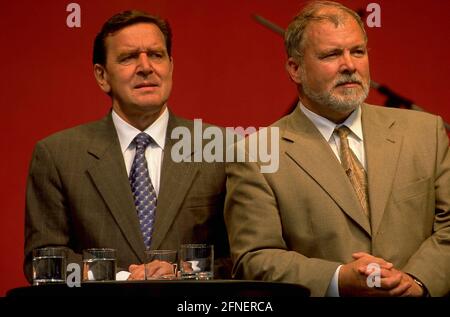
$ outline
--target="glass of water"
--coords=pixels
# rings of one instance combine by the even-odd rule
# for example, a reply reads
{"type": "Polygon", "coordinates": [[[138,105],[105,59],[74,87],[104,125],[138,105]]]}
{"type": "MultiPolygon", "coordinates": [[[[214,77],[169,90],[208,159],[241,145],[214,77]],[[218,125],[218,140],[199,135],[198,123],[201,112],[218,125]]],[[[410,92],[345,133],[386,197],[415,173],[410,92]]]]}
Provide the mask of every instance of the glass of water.
{"type": "Polygon", "coordinates": [[[167,279],[171,280],[176,279],[177,275],[177,250],[147,250],[146,253],[147,260],[145,264],[145,279],[148,280],[167,280],[167,279]]]}
{"type": "Polygon", "coordinates": [[[66,279],[66,253],[64,247],[47,247],[33,250],[32,269],[33,267],[33,285],[37,285],[57,283],[65,283],[66,279]]]}
{"type": "Polygon", "coordinates": [[[182,279],[197,280],[212,280],[214,275],[214,246],[206,244],[183,244],[180,248],[180,270],[182,279]]]}
{"type": "Polygon", "coordinates": [[[83,250],[83,281],[111,281],[115,280],[116,272],[116,250],[107,248],[91,248],[83,250]]]}

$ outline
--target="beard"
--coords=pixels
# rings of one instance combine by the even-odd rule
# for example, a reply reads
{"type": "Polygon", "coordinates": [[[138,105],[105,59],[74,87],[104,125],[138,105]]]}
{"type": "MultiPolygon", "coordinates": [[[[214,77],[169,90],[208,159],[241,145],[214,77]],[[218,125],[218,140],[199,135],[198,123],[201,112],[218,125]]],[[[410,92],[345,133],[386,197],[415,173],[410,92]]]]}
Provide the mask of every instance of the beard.
{"type": "Polygon", "coordinates": [[[309,99],[318,104],[326,106],[330,109],[338,113],[348,113],[353,111],[365,101],[369,93],[369,80],[365,81],[357,74],[344,73],[335,79],[330,90],[326,91],[315,91],[308,85],[307,76],[304,71],[301,71],[302,88],[303,92],[309,99]],[[357,83],[361,85],[353,88],[344,88],[342,94],[337,94],[335,90],[341,85],[346,83],[357,83]]]}

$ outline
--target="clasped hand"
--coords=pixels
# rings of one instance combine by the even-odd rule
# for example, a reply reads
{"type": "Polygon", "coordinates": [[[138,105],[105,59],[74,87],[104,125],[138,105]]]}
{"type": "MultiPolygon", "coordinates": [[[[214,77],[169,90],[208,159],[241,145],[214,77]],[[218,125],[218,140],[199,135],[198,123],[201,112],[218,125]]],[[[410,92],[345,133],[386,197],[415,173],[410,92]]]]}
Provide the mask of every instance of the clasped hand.
{"type": "Polygon", "coordinates": [[[151,278],[155,279],[160,278],[167,275],[174,275],[174,266],[167,262],[158,260],[154,260],[149,263],[139,265],[133,264],[129,266],[129,272],[131,273],[127,280],[145,280],[145,269],[147,269],[147,278],[151,278]]]}
{"type": "Polygon", "coordinates": [[[373,256],[364,252],[352,253],[353,261],[342,266],[339,273],[339,290],[340,296],[406,296],[419,297],[423,295],[423,289],[417,284],[416,284],[411,276],[395,268],[393,264],[381,258],[373,256]],[[377,277],[376,284],[370,279],[377,277]]]}

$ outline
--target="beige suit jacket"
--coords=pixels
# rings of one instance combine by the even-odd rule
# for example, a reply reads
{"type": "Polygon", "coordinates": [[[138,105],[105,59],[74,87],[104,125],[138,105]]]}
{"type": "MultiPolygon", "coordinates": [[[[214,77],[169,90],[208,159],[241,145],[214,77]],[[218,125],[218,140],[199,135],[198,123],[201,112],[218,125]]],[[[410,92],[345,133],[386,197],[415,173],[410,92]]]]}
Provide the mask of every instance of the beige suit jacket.
{"type": "Polygon", "coordinates": [[[312,296],[324,296],[338,265],[352,261],[352,252],[364,251],[392,262],[396,267],[413,275],[422,281],[432,295],[444,295],[450,291],[450,158],[448,140],[441,118],[432,115],[411,111],[364,105],[362,109],[362,121],[368,173],[369,193],[371,215],[370,220],[364,216],[351,184],[327,142],[313,124],[299,108],[273,125],[280,128],[280,165],[277,172],[269,174],[260,174],[259,163],[235,163],[227,165],[227,196],[225,204],[225,217],[234,264],[233,275],[240,278],[299,283],[311,289],[312,296]]]}
{"type": "MultiPolygon", "coordinates": [[[[67,246],[69,254],[68,262],[80,262],[83,248],[106,247],[117,249],[119,269],[127,269],[130,264],[143,263],[145,259],[145,248],[121,149],[110,113],[102,120],[57,133],[37,143],[33,154],[28,180],[26,200],[25,249],[24,271],[29,281],[31,280],[31,254],[33,249],[46,246],[67,246]]],[[[210,243],[215,245],[216,267],[216,277],[227,278],[231,269],[227,237],[223,219],[223,205],[225,194],[225,169],[223,163],[187,162],[175,163],[171,158],[171,148],[177,141],[170,138],[171,131],[176,127],[185,126],[193,133],[193,122],[179,118],[170,113],[161,172],[161,180],[151,249],[177,249],[183,243],[210,243]]],[[[187,154],[188,158],[195,153],[187,154]]]]}

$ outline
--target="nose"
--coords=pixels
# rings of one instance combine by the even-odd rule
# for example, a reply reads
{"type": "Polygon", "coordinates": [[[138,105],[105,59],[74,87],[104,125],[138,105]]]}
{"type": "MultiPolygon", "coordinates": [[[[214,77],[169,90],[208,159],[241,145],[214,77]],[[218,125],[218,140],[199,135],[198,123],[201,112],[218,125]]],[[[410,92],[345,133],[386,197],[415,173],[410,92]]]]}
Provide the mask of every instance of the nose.
{"type": "Polygon", "coordinates": [[[340,68],[341,73],[342,72],[347,72],[354,73],[356,70],[352,55],[351,54],[349,51],[345,51],[343,55],[342,56],[342,60],[340,68]]]}
{"type": "Polygon", "coordinates": [[[143,75],[147,75],[151,73],[153,70],[153,68],[147,55],[145,52],[143,52],[139,54],[138,63],[138,73],[143,75]]]}

